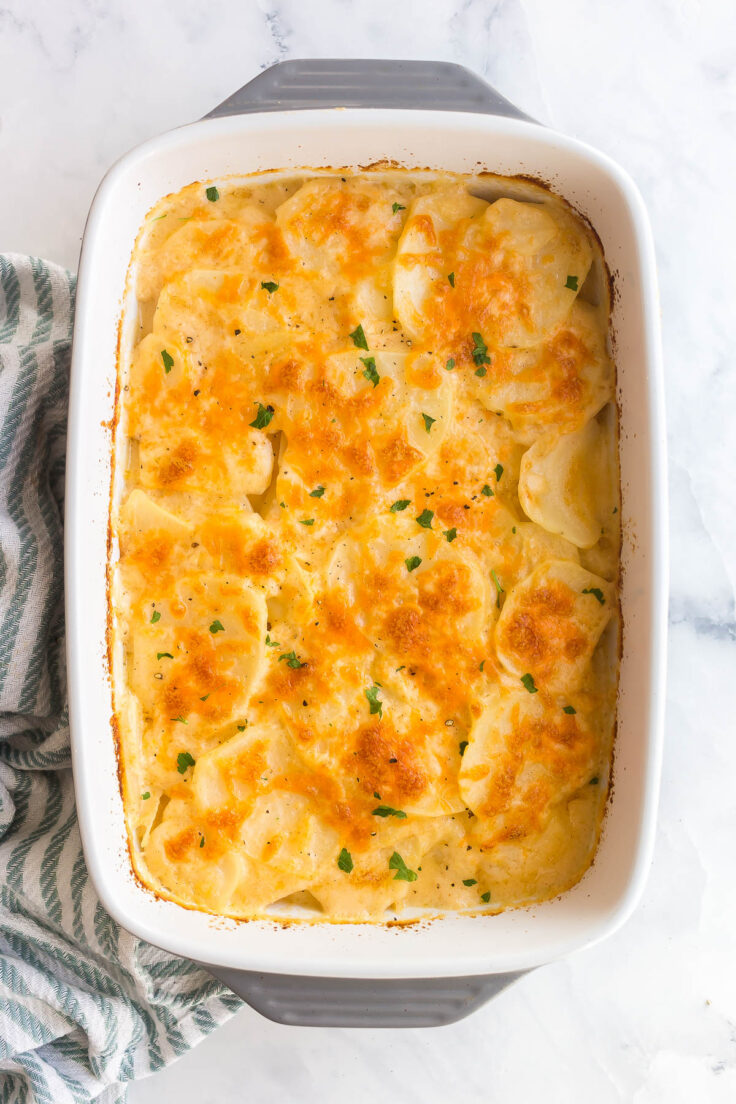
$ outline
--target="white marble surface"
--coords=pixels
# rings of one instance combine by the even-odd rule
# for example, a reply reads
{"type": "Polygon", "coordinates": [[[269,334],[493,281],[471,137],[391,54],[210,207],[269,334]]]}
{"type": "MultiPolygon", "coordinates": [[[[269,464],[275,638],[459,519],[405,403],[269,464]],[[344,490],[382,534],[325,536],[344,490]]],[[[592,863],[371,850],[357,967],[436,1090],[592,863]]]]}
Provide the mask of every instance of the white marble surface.
{"type": "Polygon", "coordinates": [[[736,1100],[736,660],[734,594],[736,567],[736,368],[732,361],[736,296],[733,186],[736,116],[736,25],[730,0],[361,0],[0,0],[0,249],[36,253],[74,268],[88,203],[105,168],[126,149],[153,134],[198,117],[269,63],[292,56],[391,56],[444,58],[471,65],[526,111],[596,145],[624,164],[639,182],[650,208],[659,255],[666,360],[671,482],[672,596],[666,757],[655,863],[643,903],[627,926],[607,943],[534,973],[467,1022],[440,1030],[395,1032],[279,1028],[247,1009],[173,1068],[131,1089],[132,1104],[175,1098],[181,1104],[302,1101],[306,1104],[402,1099],[406,1104],[463,1101],[671,1104],[703,1104],[736,1100]]]}

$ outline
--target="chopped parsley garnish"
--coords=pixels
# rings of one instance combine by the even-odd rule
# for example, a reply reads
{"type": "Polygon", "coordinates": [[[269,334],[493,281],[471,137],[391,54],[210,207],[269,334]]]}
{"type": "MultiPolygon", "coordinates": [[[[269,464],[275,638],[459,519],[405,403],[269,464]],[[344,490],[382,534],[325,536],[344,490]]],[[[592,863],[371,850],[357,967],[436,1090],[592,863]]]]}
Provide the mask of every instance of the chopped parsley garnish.
{"type": "Polygon", "coordinates": [[[278,291],[280,285],[272,281],[261,281],[261,289],[266,290],[269,294],[273,294],[277,289],[278,291]]]}
{"type": "Polygon", "coordinates": [[[589,780],[589,785],[596,785],[600,782],[598,776],[594,776],[589,780]]]}
{"type": "Polygon", "coordinates": [[[320,485],[311,492],[309,494],[310,497],[320,498],[324,495],[325,491],[325,487],[322,485],[320,485]]]}
{"type": "Polygon", "coordinates": [[[142,800],[146,800],[150,799],[151,796],[150,791],[147,791],[141,795],[142,799],[142,800]]]}
{"type": "Polygon", "coordinates": [[[380,376],[376,368],[375,359],[372,355],[365,358],[361,357],[360,360],[365,366],[363,373],[364,378],[371,382],[374,388],[377,386],[380,380],[380,376]]]}
{"type": "Polygon", "coordinates": [[[477,880],[473,878],[468,878],[470,879],[464,879],[462,884],[468,887],[469,887],[477,884],[477,880]]]}
{"type": "Polygon", "coordinates": [[[491,363],[490,359],[487,354],[487,347],[480,333],[474,332],[472,335],[474,346],[472,353],[473,360],[476,366],[486,365],[491,363]]]}
{"type": "Polygon", "coordinates": [[[424,528],[429,529],[432,527],[432,522],[434,515],[433,511],[425,508],[420,515],[417,516],[416,520],[419,525],[424,528]]]}
{"type": "Polygon", "coordinates": [[[448,283],[449,281],[451,287],[455,288],[455,274],[456,273],[452,272],[448,274],[448,283]]]}
{"type": "Polygon", "coordinates": [[[451,357],[447,360],[445,365],[445,369],[449,371],[453,370],[455,366],[455,359],[451,357]]]}
{"type": "Polygon", "coordinates": [[[605,598],[602,591],[599,588],[594,587],[583,589],[582,594],[590,594],[595,597],[598,602],[602,605],[605,604],[605,598]]]}
{"type": "Polygon", "coordinates": [[[188,724],[188,721],[182,716],[177,716],[177,717],[173,719],[175,723],[188,724]]]}
{"type": "Polygon", "coordinates": [[[479,665],[479,669],[482,673],[483,671],[486,660],[484,659],[479,665]]]}
{"type": "Polygon", "coordinates": [[[225,632],[224,627],[218,618],[216,619],[210,624],[209,629],[210,633],[214,635],[218,632],[225,632]]]}
{"type": "Polygon", "coordinates": [[[481,492],[485,497],[490,497],[494,495],[492,488],[487,483],[482,487],[481,492]]]}
{"type": "Polygon", "coordinates": [[[422,419],[423,417],[426,432],[429,433],[433,424],[437,420],[422,412],[422,419]]]}
{"type": "Polygon", "coordinates": [[[392,204],[392,211],[395,215],[398,211],[407,209],[404,205],[399,204],[397,201],[392,204]]]}
{"type": "Polygon", "coordinates": [[[566,280],[565,287],[569,289],[574,291],[578,291],[578,277],[574,275],[568,275],[566,280]]]}
{"type": "Polygon", "coordinates": [[[207,199],[211,202],[216,202],[219,198],[219,192],[216,186],[211,186],[206,189],[206,195],[207,199]]]}
{"type": "Polygon", "coordinates": [[[205,842],[205,838],[203,835],[200,840],[199,847],[202,848],[204,847],[205,842]]]}
{"type": "Polygon", "coordinates": [[[313,518],[309,519],[299,519],[301,524],[305,525],[306,526],[310,526],[314,525],[315,520],[316,519],[313,518]]]}
{"type": "Polygon", "coordinates": [[[209,698],[210,694],[209,693],[205,695],[201,697],[200,696],[200,701],[205,701],[209,698]]]}
{"type": "Polygon", "coordinates": [[[494,469],[494,474],[495,472],[497,482],[499,481],[503,473],[504,469],[501,464],[497,464],[494,469]]]}
{"type": "Polygon", "coordinates": [[[174,359],[166,349],[162,349],[161,352],[162,361],[164,366],[165,372],[167,375],[171,371],[174,365],[174,359]]]}
{"type": "Polygon", "coordinates": [[[280,642],[272,641],[268,632],[265,639],[265,643],[267,647],[276,647],[280,646],[280,642]]]}
{"type": "Polygon", "coordinates": [[[193,767],[195,764],[195,760],[189,752],[180,752],[177,757],[177,769],[180,774],[184,774],[189,767],[193,767]]]}
{"type": "Polygon", "coordinates": [[[378,695],[381,690],[380,686],[374,684],[374,685],[363,691],[369,703],[370,714],[377,714],[382,718],[382,702],[379,700],[378,695]]]}
{"type": "Polygon", "coordinates": [[[487,369],[484,367],[479,367],[475,372],[475,376],[482,378],[487,374],[487,369]]]}
{"type": "Polygon", "coordinates": [[[538,692],[533,676],[528,672],[521,677],[521,681],[525,688],[530,693],[534,693],[538,692]]]}
{"type": "Polygon", "coordinates": [[[412,882],[416,881],[418,876],[416,872],[408,868],[400,854],[395,851],[389,860],[389,869],[397,871],[393,880],[403,880],[408,882],[412,882]]]}
{"type": "Polygon", "coordinates": [[[563,713],[570,715],[576,715],[576,709],[570,705],[566,705],[563,709],[563,713]]]}
{"type": "Polygon", "coordinates": [[[349,335],[355,346],[368,351],[369,348],[363,328],[361,323],[349,335]]]}
{"type": "Polygon", "coordinates": [[[247,726],[247,721],[246,724],[240,725],[242,724],[237,724],[237,729],[240,733],[241,732],[245,731],[247,726]]]}
{"type": "Polygon", "coordinates": [[[159,660],[163,658],[169,658],[173,659],[174,658],[172,654],[171,653],[163,652],[158,652],[157,655],[157,660],[159,660]]]}
{"type": "Polygon", "coordinates": [[[390,512],[394,512],[394,513],[405,510],[410,504],[411,500],[398,500],[394,502],[390,508],[390,512]]]}
{"type": "Polygon", "coordinates": [[[250,424],[251,427],[261,429],[267,427],[270,423],[274,415],[274,409],[271,405],[265,406],[258,401],[258,409],[256,417],[250,424]]]}
{"type": "Polygon", "coordinates": [[[294,650],[289,653],[281,654],[278,658],[278,663],[285,659],[287,660],[287,667],[294,669],[298,669],[306,665],[298,659],[294,650]]]}
{"type": "Polygon", "coordinates": [[[391,816],[401,819],[406,819],[407,814],[403,811],[394,809],[394,808],[388,806],[382,805],[372,810],[372,815],[384,818],[391,816]]]}
{"type": "Polygon", "coordinates": [[[445,536],[448,543],[452,543],[456,539],[457,535],[457,529],[454,527],[443,532],[444,537],[445,536]]]}
{"type": "Polygon", "coordinates": [[[482,894],[481,895],[481,900],[485,903],[489,903],[491,896],[491,891],[487,891],[482,894]]]}
{"type": "Polygon", "coordinates": [[[337,865],[342,871],[348,873],[352,872],[354,866],[351,854],[346,848],[342,848],[337,859],[337,865]]]}
{"type": "Polygon", "coordinates": [[[468,746],[469,741],[465,740],[459,743],[459,753],[461,757],[464,756],[465,751],[468,746]]]}
{"type": "Polygon", "coordinates": [[[501,587],[499,580],[494,569],[491,569],[490,573],[497,591],[497,597],[496,602],[497,608],[500,608],[500,598],[503,593],[505,593],[504,588],[501,587]]]}
{"type": "Polygon", "coordinates": [[[153,624],[157,623],[161,618],[161,613],[158,611],[154,611],[151,616],[150,623],[153,624]]]}
{"type": "Polygon", "coordinates": [[[409,572],[414,571],[420,565],[422,561],[419,556],[413,556],[405,560],[405,564],[409,572]]]}

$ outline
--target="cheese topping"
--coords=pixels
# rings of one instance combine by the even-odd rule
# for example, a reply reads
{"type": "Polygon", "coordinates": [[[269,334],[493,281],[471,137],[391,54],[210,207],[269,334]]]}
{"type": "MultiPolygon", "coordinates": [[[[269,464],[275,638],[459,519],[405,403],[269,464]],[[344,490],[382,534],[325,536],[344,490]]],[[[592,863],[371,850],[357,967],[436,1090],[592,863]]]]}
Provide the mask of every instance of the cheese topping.
{"type": "Polygon", "coordinates": [[[601,258],[592,237],[563,202],[540,188],[495,178],[496,201],[482,199],[483,180],[423,173],[377,171],[306,179],[256,177],[187,187],[154,207],[142,228],[133,263],[139,326],[133,347],[121,356],[122,397],[117,441],[122,490],[113,503],[112,625],[114,684],[125,807],[134,867],[147,887],[189,906],[242,918],[273,914],[336,920],[385,920],[403,908],[498,910],[549,898],[577,882],[593,858],[607,789],[617,680],[619,516],[616,422],[601,258]]]}

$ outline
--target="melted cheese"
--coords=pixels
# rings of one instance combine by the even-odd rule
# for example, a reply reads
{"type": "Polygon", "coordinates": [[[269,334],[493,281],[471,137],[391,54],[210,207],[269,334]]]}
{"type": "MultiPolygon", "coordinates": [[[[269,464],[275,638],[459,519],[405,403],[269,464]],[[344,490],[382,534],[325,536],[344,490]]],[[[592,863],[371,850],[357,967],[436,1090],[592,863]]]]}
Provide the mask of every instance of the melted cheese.
{"type": "Polygon", "coordinates": [[[247,179],[219,184],[215,201],[196,183],[165,199],[147,217],[134,258],[141,325],[134,347],[123,358],[119,451],[126,478],[114,511],[113,625],[125,659],[114,679],[126,814],[136,871],[153,890],[190,906],[239,917],[267,915],[272,906],[318,919],[381,920],[403,908],[497,910],[547,898],[578,881],[592,858],[605,799],[615,702],[618,547],[613,371],[606,349],[606,308],[580,296],[596,252],[590,235],[564,204],[544,192],[487,202],[478,181],[394,171],[301,180],[247,179]]]}

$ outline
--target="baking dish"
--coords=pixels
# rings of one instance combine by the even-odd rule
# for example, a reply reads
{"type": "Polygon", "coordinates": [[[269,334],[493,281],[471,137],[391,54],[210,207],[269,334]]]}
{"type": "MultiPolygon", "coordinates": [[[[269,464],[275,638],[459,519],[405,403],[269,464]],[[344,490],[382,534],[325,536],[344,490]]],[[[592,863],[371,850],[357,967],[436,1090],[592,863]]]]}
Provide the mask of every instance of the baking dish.
{"type": "Polygon", "coordinates": [[[262,74],[204,120],[151,140],[125,156],[106,176],[95,198],[86,227],[81,258],[72,367],[67,475],[66,558],[67,644],[74,772],[81,832],[88,868],[103,905],[122,926],[159,947],[198,960],[263,1013],[283,1023],[414,1026],[453,1022],[525,971],[606,937],[629,916],[642,890],[652,851],[661,756],[667,580],[665,446],[658,312],[653,247],[643,202],[630,178],[606,156],[530,121],[467,70],[438,62],[286,62],[262,74]],[[108,525],[119,318],[126,298],[126,272],[139,226],[154,201],[190,182],[278,168],[359,167],[386,160],[409,166],[541,178],[588,219],[600,237],[614,283],[612,318],[621,423],[623,641],[613,789],[595,862],[577,886],[556,900],[494,916],[447,915],[406,925],[238,922],[205,914],[156,897],[137,882],[131,869],[118,779],[106,641],[108,525]]]}

